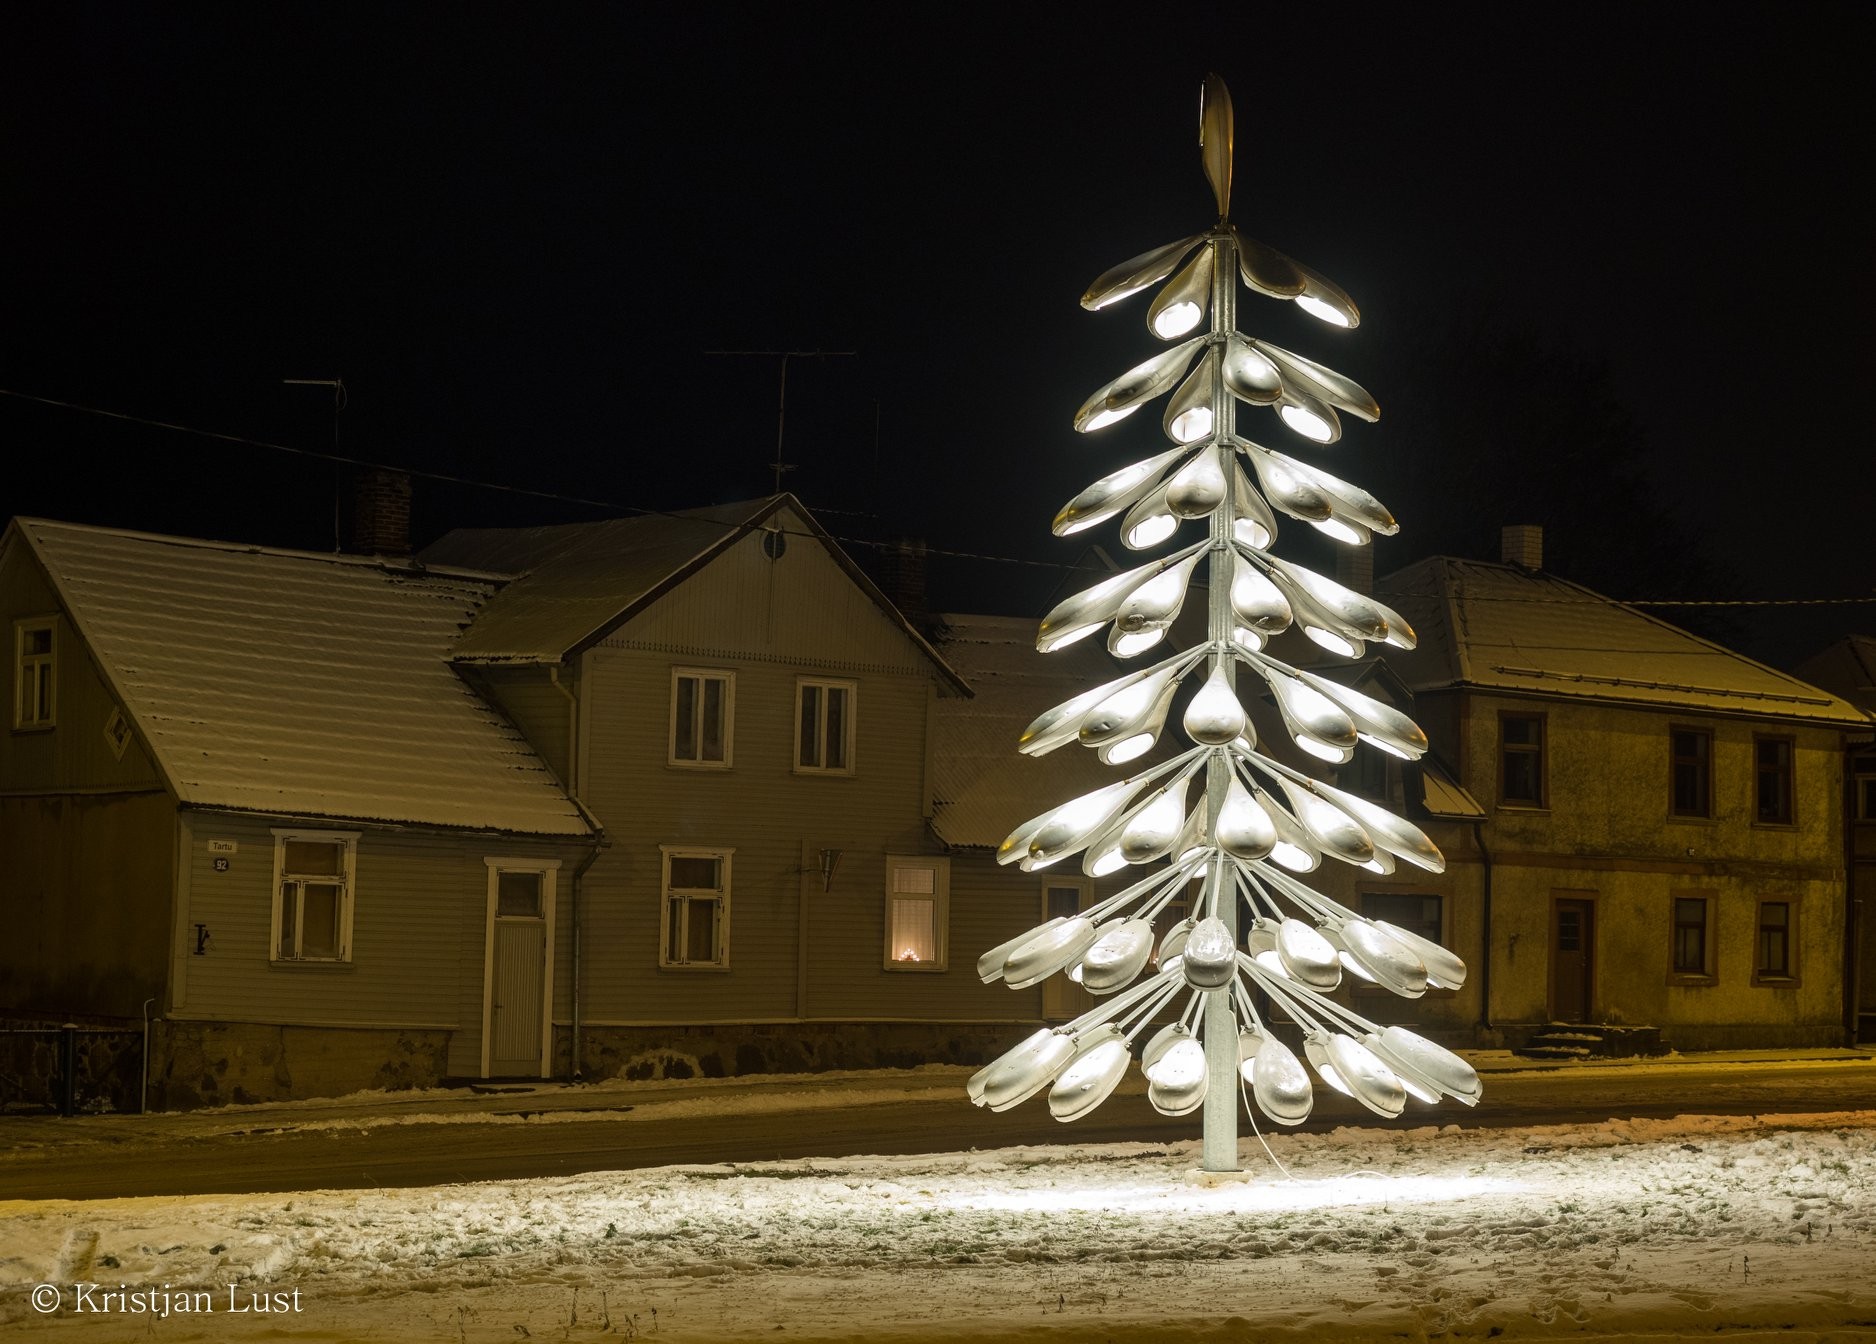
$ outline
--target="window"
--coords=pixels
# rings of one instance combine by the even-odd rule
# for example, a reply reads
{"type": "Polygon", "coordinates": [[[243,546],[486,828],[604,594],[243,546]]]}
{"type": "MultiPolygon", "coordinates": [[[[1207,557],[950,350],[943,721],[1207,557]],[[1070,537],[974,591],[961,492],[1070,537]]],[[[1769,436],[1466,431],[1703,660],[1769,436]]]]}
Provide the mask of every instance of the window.
{"type": "Polygon", "coordinates": [[[1671,957],[1670,968],[1672,976],[1710,979],[1713,975],[1713,944],[1710,927],[1712,898],[1705,895],[1677,895],[1672,898],[1671,957]]]}
{"type": "Polygon", "coordinates": [[[16,645],[14,711],[13,727],[17,729],[40,729],[54,727],[56,720],[56,622],[48,617],[15,622],[16,645]]]}
{"type": "Polygon", "coordinates": [[[1711,793],[1711,762],[1712,732],[1703,729],[1675,728],[1670,730],[1671,770],[1670,815],[1678,817],[1705,818],[1712,816],[1711,793]]]}
{"type": "Polygon", "coordinates": [[[1876,822],[1876,752],[1865,751],[1852,757],[1852,781],[1854,792],[1854,816],[1858,822],[1876,822]]]}
{"type": "Polygon", "coordinates": [[[1444,945],[1442,897],[1437,894],[1390,892],[1365,892],[1360,895],[1360,913],[1371,920],[1382,921],[1438,944],[1444,945]]]}
{"type": "Polygon", "coordinates": [[[947,967],[949,859],[944,858],[887,856],[887,898],[884,963],[889,969],[942,971],[947,967]]]}
{"type": "Polygon", "coordinates": [[[731,849],[696,848],[661,846],[663,864],[660,966],[721,969],[728,967],[728,940],[731,849]]]}
{"type": "Polygon", "coordinates": [[[850,774],[853,770],[853,751],[855,684],[848,681],[818,681],[802,680],[798,684],[796,770],[808,772],[850,774]]]}
{"type": "Polygon", "coordinates": [[[1767,825],[1791,825],[1794,821],[1793,761],[1794,740],[1787,737],[1754,737],[1755,767],[1755,823],[1767,825]]]}
{"type": "Polygon", "coordinates": [[[708,768],[727,768],[731,763],[731,743],[733,723],[734,674],[726,671],[673,668],[668,762],[674,765],[708,768]]]}
{"type": "Polygon", "coordinates": [[[351,960],[354,861],[358,832],[276,831],[273,959],[277,962],[347,962],[351,960]]]}
{"type": "Polygon", "coordinates": [[[543,873],[536,871],[519,871],[500,869],[496,871],[496,917],[501,918],[540,918],[543,914],[543,873]]]}
{"type": "Polygon", "coordinates": [[[1793,905],[1789,902],[1761,902],[1758,907],[1757,938],[1754,981],[1788,981],[1794,979],[1792,939],[1793,929],[1793,905]]]}
{"type": "Polygon", "coordinates": [[[1385,752],[1362,741],[1355,747],[1352,759],[1336,774],[1339,787],[1360,797],[1386,803],[1396,798],[1399,773],[1397,760],[1385,752]]]}
{"type": "Polygon", "coordinates": [[[1545,719],[1543,714],[1500,712],[1500,776],[1499,801],[1504,805],[1540,808],[1546,806],[1545,719]]]}

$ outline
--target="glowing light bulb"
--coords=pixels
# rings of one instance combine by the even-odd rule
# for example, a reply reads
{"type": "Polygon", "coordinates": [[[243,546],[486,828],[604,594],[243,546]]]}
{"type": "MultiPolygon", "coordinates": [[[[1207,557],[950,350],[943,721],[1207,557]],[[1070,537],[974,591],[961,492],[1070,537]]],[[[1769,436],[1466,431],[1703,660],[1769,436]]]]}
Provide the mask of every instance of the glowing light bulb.
{"type": "Polygon", "coordinates": [[[1151,515],[1137,524],[1127,533],[1126,542],[1129,547],[1137,550],[1150,548],[1170,537],[1177,528],[1179,520],[1169,512],[1164,514],[1151,515]]]}
{"type": "Polygon", "coordinates": [[[1292,430],[1318,443],[1329,443],[1335,433],[1329,423],[1320,416],[1304,407],[1285,404],[1279,408],[1282,419],[1292,430]]]}
{"type": "Polygon", "coordinates": [[[1295,297],[1294,301],[1298,307],[1318,319],[1339,327],[1346,328],[1350,325],[1347,316],[1337,309],[1307,294],[1295,297]]]}
{"type": "Polygon", "coordinates": [[[1190,443],[1205,437],[1212,432],[1213,414],[1211,406],[1199,406],[1186,411],[1173,419],[1170,427],[1172,438],[1181,443],[1190,443]]]}
{"type": "Polygon", "coordinates": [[[1163,339],[1174,339],[1192,330],[1202,318],[1202,310],[1199,304],[1187,300],[1168,305],[1154,316],[1152,327],[1155,334],[1163,339]]]}

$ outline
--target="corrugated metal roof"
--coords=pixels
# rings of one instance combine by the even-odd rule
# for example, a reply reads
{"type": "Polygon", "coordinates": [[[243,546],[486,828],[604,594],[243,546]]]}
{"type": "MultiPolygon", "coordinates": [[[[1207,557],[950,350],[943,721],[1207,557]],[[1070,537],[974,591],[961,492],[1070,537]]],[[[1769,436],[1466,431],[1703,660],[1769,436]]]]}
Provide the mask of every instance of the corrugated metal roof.
{"type": "Polygon", "coordinates": [[[1836,696],[1579,585],[1537,571],[1448,557],[1433,557],[1385,578],[1376,595],[1397,608],[1416,629],[1420,648],[1410,653],[1387,652],[1387,660],[1415,692],[1454,686],[1489,688],[1564,699],[1581,698],[1835,723],[1866,723],[1866,715],[1836,696]]]}
{"type": "Polygon", "coordinates": [[[1420,763],[1420,777],[1422,785],[1422,802],[1429,815],[1450,819],[1472,820],[1484,817],[1485,811],[1475,798],[1441,765],[1428,755],[1420,763]]]}
{"type": "Polygon", "coordinates": [[[939,649],[971,684],[975,698],[939,700],[934,707],[933,795],[935,832],[948,846],[981,847],[999,845],[1017,825],[1049,807],[1124,777],[1124,769],[1101,764],[1093,751],[1071,743],[1037,759],[1017,752],[1017,737],[1039,713],[1129,670],[1111,658],[1098,637],[1046,655],[1035,650],[1036,620],[992,616],[947,614],[939,649]]]}
{"type": "Polygon", "coordinates": [[[458,633],[495,589],[486,578],[397,567],[362,558],[264,549],[21,518],[17,523],[181,802],[185,804],[298,816],[435,825],[538,835],[588,834],[578,810],[524,739],[456,675],[448,660],[458,633]]]}
{"type": "Polygon", "coordinates": [[[516,576],[486,604],[457,644],[456,661],[484,663],[555,663],[602,637],[759,525],[780,514],[792,521],[785,531],[823,545],[839,566],[936,667],[952,691],[968,696],[969,688],[956,672],[792,495],[786,494],[681,512],[532,529],[477,529],[452,531],[421,554],[425,563],[457,565],[516,576]]]}

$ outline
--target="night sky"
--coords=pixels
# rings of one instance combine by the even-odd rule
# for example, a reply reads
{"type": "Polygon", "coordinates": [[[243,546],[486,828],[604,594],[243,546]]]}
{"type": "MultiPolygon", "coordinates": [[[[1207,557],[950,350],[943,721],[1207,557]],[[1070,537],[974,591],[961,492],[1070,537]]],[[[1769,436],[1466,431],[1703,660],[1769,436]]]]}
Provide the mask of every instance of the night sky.
{"type": "MultiPolygon", "coordinates": [[[[1105,267],[1213,221],[1196,145],[1197,87],[1209,68],[1228,79],[1238,111],[1237,223],[1337,280],[1363,307],[1363,326],[1345,334],[1246,293],[1239,326],[1348,372],[1375,392],[1385,415],[1308,459],[1376,491],[1403,522],[1378,555],[1382,572],[1435,549],[1491,557],[1502,522],[1543,521],[1553,568],[1622,598],[1818,598],[1876,593],[1869,528],[1876,492],[1864,406],[1871,386],[1868,19],[1855,5],[1406,7],[1382,22],[1366,7],[1062,7],[269,6],[16,7],[0,47],[0,233],[5,272],[0,388],[307,449],[333,449],[331,397],[282,378],[344,378],[337,451],[391,464],[613,503],[615,510],[419,480],[418,543],[455,526],[560,522],[761,495],[771,488],[778,360],[706,351],[821,348],[859,353],[790,365],[786,485],[855,543],[916,534],[938,549],[1027,560],[935,559],[936,605],[1034,614],[1081,546],[1049,537],[1049,516],[1088,479],[1162,448],[1156,409],[1088,439],[1068,427],[1084,395],[1154,349],[1140,300],[1091,316],[1075,300],[1105,267]]],[[[0,511],[316,549],[332,546],[333,464],[0,397],[0,511]]],[[[1730,639],[1784,662],[1876,620],[1867,605],[1733,609],[1730,639]]],[[[1302,443],[1255,411],[1251,435],[1290,451],[1302,443]]]]}

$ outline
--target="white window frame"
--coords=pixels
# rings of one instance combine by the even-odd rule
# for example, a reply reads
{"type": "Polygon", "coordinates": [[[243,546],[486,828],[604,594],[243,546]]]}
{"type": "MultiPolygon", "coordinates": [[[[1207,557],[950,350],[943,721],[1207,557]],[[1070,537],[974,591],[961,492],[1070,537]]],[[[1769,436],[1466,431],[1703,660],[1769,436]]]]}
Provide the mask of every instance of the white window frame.
{"type": "MultiPolygon", "coordinates": [[[[799,678],[797,682],[792,733],[794,745],[794,769],[796,773],[840,776],[855,774],[855,756],[858,682],[848,679],[824,678],[799,678]],[[847,698],[847,707],[843,722],[844,765],[836,767],[804,763],[802,748],[802,714],[807,694],[811,688],[820,691],[837,690],[844,691],[847,698]]],[[[817,720],[820,752],[823,762],[827,757],[827,717],[824,697],[822,708],[817,720]]]]}
{"type": "Polygon", "coordinates": [[[540,1077],[551,1076],[555,955],[555,933],[557,878],[561,860],[520,857],[484,857],[487,873],[487,899],[485,925],[485,958],[482,1015],[480,1077],[488,1078],[491,1070],[493,993],[495,973],[495,934],[498,918],[498,908],[500,874],[508,871],[540,874],[544,949],[542,1024],[540,1077]]]}
{"type": "MultiPolygon", "coordinates": [[[[735,693],[735,674],[733,670],[673,666],[670,691],[667,764],[684,769],[726,770],[732,767],[735,693]],[[700,711],[703,703],[701,682],[716,681],[723,684],[723,722],[722,729],[723,757],[722,761],[682,758],[678,752],[678,701],[680,685],[686,678],[700,683],[696,703],[700,711]]],[[[694,717],[693,726],[697,734],[697,745],[700,751],[702,735],[698,720],[694,717]]]]}
{"type": "MultiPolygon", "coordinates": [[[[661,968],[685,970],[728,970],[730,965],[730,927],[733,847],[660,844],[661,866],[658,963],[661,968]],[[688,896],[681,918],[687,923],[681,932],[688,935],[689,901],[701,898],[702,888],[691,888],[682,893],[674,890],[671,883],[671,862],[673,858],[712,858],[720,860],[720,887],[715,898],[718,904],[715,932],[716,958],[710,961],[673,960],[669,954],[673,942],[671,925],[674,897],[695,891],[698,896],[688,896]]],[[[680,945],[688,945],[687,936],[680,939],[680,945]]]]}
{"type": "Polygon", "coordinates": [[[59,622],[55,614],[15,619],[14,623],[13,698],[12,726],[17,731],[37,731],[55,727],[57,720],[59,622]],[[48,636],[48,652],[28,655],[26,648],[27,635],[44,630],[48,636]],[[42,719],[38,714],[38,691],[43,683],[46,694],[46,714],[42,719]],[[28,697],[29,681],[34,694],[28,697]]]}
{"type": "MultiPolygon", "coordinates": [[[[275,840],[269,948],[269,958],[273,965],[317,965],[350,964],[353,959],[353,935],[356,847],[362,832],[313,829],[290,829],[274,828],[271,832],[275,840]],[[285,873],[285,850],[288,842],[342,844],[338,922],[338,955],[331,957],[309,957],[290,955],[281,945],[285,873]]],[[[295,928],[296,938],[304,933],[304,901],[301,893],[296,895],[295,928]]]]}
{"type": "Polygon", "coordinates": [[[944,856],[887,854],[886,859],[886,879],[883,897],[883,967],[888,970],[911,973],[945,972],[948,968],[948,946],[950,859],[944,856]],[[893,904],[896,899],[923,899],[922,894],[897,893],[896,873],[908,869],[930,869],[933,875],[930,899],[932,903],[933,957],[931,961],[900,960],[897,955],[902,949],[894,948],[893,904]]]}

